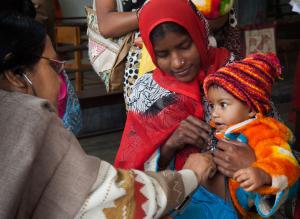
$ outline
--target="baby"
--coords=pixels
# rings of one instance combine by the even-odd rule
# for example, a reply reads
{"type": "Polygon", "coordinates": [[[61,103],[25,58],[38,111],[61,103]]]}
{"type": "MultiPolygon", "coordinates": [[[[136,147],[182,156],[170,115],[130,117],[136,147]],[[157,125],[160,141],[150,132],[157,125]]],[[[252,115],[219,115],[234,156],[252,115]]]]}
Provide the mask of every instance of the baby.
{"type": "Polygon", "coordinates": [[[264,217],[268,217],[272,215],[286,198],[288,192],[288,188],[294,184],[299,177],[300,173],[299,166],[291,151],[291,149],[288,143],[292,138],[292,133],[286,126],[275,119],[265,116],[271,111],[270,98],[273,83],[275,78],[280,76],[281,72],[280,64],[277,57],[273,54],[264,54],[259,53],[253,54],[242,60],[227,65],[216,72],[207,76],[204,82],[204,91],[210,106],[211,120],[216,129],[216,137],[240,141],[246,143],[254,150],[256,157],[256,162],[247,168],[238,170],[228,182],[230,196],[236,208],[241,215],[246,217],[250,215],[252,210],[264,217]],[[263,199],[261,195],[276,195],[274,200],[272,206],[263,199]]]}

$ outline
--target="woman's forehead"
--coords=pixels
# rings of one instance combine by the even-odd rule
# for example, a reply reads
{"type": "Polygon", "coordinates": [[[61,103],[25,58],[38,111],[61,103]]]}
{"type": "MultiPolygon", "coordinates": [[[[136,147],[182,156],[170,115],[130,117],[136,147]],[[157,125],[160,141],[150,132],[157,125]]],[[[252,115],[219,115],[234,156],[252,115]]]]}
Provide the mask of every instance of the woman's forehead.
{"type": "Polygon", "coordinates": [[[162,50],[167,49],[171,47],[177,47],[186,42],[186,41],[191,39],[189,36],[189,35],[181,33],[170,31],[166,31],[164,35],[164,36],[154,39],[153,43],[153,47],[155,51],[158,50],[162,50]]]}

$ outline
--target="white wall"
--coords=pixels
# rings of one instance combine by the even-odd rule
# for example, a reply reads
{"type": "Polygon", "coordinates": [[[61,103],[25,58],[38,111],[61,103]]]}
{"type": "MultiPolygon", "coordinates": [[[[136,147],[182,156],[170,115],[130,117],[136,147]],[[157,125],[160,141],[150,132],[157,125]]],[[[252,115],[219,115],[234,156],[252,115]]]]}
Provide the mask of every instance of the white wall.
{"type": "Polygon", "coordinates": [[[59,0],[61,6],[62,12],[63,17],[78,17],[85,16],[85,12],[84,7],[86,5],[92,5],[92,0],[59,0]]]}

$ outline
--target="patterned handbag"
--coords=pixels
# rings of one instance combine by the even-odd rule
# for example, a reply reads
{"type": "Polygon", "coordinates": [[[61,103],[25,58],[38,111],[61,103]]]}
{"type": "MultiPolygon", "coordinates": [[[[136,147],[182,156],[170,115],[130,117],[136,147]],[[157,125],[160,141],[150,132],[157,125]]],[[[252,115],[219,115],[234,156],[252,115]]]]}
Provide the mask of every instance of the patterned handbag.
{"type": "MultiPolygon", "coordinates": [[[[87,24],[88,48],[89,58],[92,65],[95,71],[103,81],[106,87],[107,92],[117,91],[121,91],[123,87],[123,76],[125,68],[125,62],[126,56],[134,40],[131,33],[119,38],[104,38],[100,33],[98,26],[97,17],[95,9],[95,1],[93,4],[93,8],[86,6],[85,8],[87,15],[87,24]]],[[[121,5],[121,1],[117,0],[118,11],[122,11],[121,5]]]]}

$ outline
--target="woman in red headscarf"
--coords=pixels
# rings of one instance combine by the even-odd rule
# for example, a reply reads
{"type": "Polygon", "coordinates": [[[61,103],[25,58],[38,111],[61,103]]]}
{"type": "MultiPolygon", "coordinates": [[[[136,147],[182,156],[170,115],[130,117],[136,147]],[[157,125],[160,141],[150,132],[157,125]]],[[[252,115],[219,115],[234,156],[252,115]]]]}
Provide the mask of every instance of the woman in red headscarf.
{"type": "Polygon", "coordinates": [[[175,165],[176,169],[180,169],[188,155],[193,152],[198,152],[203,148],[209,137],[210,128],[204,121],[204,113],[202,102],[201,84],[207,74],[214,71],[229,61],[231,55],[226,48],[218,49],[208,47],[208,26],[206,20],[190,1],[184,0],[149,0],[142,9],[139,16],[139,26],[142,38],[157,68],[152,72],[146,74],[137,80],[130,98],[126,125],[119,150],[114,164],[119,168],[157,169],[166,168],[176,153],[175,165]]]}

